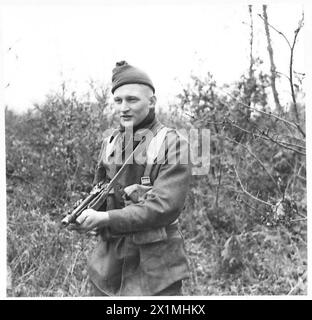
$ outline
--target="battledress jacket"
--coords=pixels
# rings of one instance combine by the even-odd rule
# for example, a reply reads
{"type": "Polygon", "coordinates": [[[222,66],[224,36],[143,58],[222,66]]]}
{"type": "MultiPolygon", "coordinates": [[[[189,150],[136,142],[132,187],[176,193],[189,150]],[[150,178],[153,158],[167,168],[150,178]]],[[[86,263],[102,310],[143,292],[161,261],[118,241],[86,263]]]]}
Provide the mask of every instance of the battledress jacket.
{"type": "MultiPolygon", "coordinates": [[[[122,195],[123,189],[128,186],[141,183],[141,178],[144,174],[145,164],[135,162],[127,167],[114,191],[114,201],[106,209],[109,215],[108,228],[110,237],[101,236],[89,260],[89,278],[94,285],[105,294],[114,296],[118,295],[129,296],[154,295],[179,280],[189,277],[189,267],[184,246],[184,241],[177,222],[184,205],[189,186],[191,171],[190,165],[179,160],[182,155],[188,154],[188,143],[180,137],[174,129],[170,129],[167,133],[164,141],[165,147],[165,162],[153,164],[150,176],[152,188],[139,202],[125,206],[122,195]],[[171,156],[177,161],[167,161],[171,156]]],[[[95,178],[95,183],[101,180],[109,181],[120,167],[113,164],[110,158],[115,154],[107,156],[106,149],[108,142],[108,138],[103,141],[95,178]]],[[[156,118],[146,128],[152,129],[161,124],[156,118]]]]}

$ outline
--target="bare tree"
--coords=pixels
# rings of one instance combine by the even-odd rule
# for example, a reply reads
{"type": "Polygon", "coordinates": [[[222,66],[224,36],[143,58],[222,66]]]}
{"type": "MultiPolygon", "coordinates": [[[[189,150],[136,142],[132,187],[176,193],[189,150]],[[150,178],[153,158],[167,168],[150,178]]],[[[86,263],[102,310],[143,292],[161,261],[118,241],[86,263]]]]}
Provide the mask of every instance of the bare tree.
{"type": "MultiPolygon", "coordinates": [[[[292,43],[292,45],[283,32],[278,30],[268,22],[268,19],[266,11],[266,5],[263,5],[263,17],[259,14],[259,18],[263,19],[266,31],[268,42],[268,49],[270,57],[271,65],[271,82],[274,98],[276,104],[276,97],[278,97],[275,85],[275,80],[277,72],[274,64],[273,55],[273,50],[271,44],[270,38],[269,27],[270,27],[284,38],[287,43],[290,50],[289,74],[289,76],[285,75],[288,78],[290,86],[292,99],[293,103],[293,111],[295,116],[296,122],[296,126],[300,133],[305,139],[305,133],[300,125],[300,121],[297,102],[296,99],[294,87],[295,87],[293,80],[293,73],[294,75],[293,67],[294,51],[297,40],[298,34],[303,26],[304,22],[304,13],[299,21],[297,29],[294,32],[294,37],[292,43]]],[[[279,100],[278,103],[280,106],[279,100]]]]}
{"type": "Polygon", "coordinates": [[[281,114],[283,110],[280,103],[277,90],[276,87],[276,74],[277,74],[273,56],[273,49],[271,44],[271,40],[269,26],[267,12],[267,5],[263,5],[263,17],[268,46],[267,47],[269,55],[271,69],[270,67],[271,73],[271,77],[270,75],[271,81],[271,86],[275,103],[277,110],[278,113],[281,114]]]}
{"type": "Polygon", "coordinates": [[[253,49],[254,32],[253,25],[253,12],[252,5],[248,5],[249,14],[250,20],[250,60],[249,73],[249,77],[250,79],[253,78],[254,74],[254,66],[253,49]]]}
{"type": "Polygon", "coordinates": [[[289,78],[291,91],[293,103],[293,107],[296,119],[296,120],[298,123],[300,122],[297,104],[294,90],[293,75],[293,62],[294,50],[298,34],[301,29],[303,25],[304,17],[303,13],[300,21],[299,22],[298,27],[295,31],[294,33],[295,33],[294,37],[293,42],[290,48],[291,53],[290,56],[289,76],[289,78]]]}

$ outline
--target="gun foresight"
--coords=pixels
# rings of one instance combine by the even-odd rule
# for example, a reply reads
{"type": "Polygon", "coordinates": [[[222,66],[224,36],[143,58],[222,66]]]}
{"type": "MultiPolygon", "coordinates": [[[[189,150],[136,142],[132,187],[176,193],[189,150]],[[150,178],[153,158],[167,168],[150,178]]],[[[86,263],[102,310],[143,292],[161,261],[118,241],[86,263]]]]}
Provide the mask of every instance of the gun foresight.
{"type": "Polygon", "coordinates": [[[76,221],[77,218],[87,207],[86,203],[83,204],[83,201],[81,204],[70,213],[61,220],[61,225],[64,227],[66,227],[71,223],[77,222],[76,221]]]}
{"type": "Polygon", "coordinates": [[[62,227],[66,227],[71,223],[69,214],[68,216],[67,216],[61,220],[61,223],[62,227]]]}

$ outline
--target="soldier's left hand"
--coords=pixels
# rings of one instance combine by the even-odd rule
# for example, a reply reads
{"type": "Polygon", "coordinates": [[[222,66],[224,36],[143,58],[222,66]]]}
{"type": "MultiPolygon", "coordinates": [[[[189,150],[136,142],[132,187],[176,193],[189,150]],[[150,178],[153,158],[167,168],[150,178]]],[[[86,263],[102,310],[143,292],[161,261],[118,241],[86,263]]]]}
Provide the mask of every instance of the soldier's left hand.
{"type": "Polygon", "coordinates": [[[86,209],[80,214],[76,220],[76,223],[69,229],[76,230],[79,232],[87,232],[93,230],[97,231],[96,230],[103,227],[107,225],[108,218],[108,214],[107,212],[97,211],[93,209],[86,209]]]}

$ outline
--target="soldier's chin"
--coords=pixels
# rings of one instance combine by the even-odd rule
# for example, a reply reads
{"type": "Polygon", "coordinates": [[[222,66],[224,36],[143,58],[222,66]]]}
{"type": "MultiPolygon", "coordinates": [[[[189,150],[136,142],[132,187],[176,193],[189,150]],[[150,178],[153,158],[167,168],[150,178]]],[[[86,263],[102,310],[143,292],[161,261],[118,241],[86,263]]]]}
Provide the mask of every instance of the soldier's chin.
{"type": "Polygon", "coordinates": [[[121,125],[125,127],[133,127],[134,123],[133,124],[133,119],[121,119],[121,125]]]}

